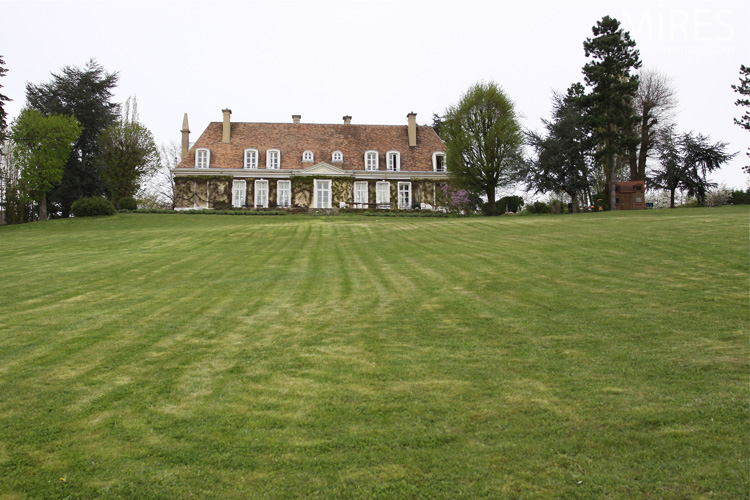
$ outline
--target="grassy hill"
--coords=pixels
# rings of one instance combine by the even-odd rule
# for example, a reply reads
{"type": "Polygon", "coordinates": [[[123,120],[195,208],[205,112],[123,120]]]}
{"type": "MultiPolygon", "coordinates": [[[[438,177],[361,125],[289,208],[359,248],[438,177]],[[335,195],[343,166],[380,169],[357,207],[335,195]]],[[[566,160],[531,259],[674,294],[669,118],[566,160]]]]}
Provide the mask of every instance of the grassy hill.
{"type": "Polygon", "coordinates": [[[136,215],[50,221],[0,229],[0,498],[388,498],[654,498],[748,498],[750,365],[749,209],[745,207],[573,215],[454,219],[136,215]]]}

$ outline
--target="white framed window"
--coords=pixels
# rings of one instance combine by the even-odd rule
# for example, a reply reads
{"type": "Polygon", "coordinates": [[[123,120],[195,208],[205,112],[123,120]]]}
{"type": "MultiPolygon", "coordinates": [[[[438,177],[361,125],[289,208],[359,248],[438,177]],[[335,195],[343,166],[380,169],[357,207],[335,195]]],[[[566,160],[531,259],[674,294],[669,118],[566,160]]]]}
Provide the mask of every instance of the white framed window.
{"type": "Polygon", "coordinates": [[[433,170],[436,172],[447,172],[446,165],[446,161],[445,153],[441,152],[435,152],[432,156],[433,170]]]}
{"type": "Polygon", "coordinates": [[[268,180],[256,180],[254,184],[255,204],[255,208],[268,208],[268,180]]]}
{"type": "Polygon", "coordinates": [[[400,153],[397,151],[390,151],[386,153],[387,171],[400,171],[400,153]]]}
{"type": "Polygon", "coordinates": [[[314,208],[325,209],[330,209],[332,205],[331,194],[331,185],[332,181],[330,179],[324,180],[315,179],[314,184],[314,208]]]}
{"type": "Polygon", "coordinates": [[[244,150],[244,169],[258,169],[258,150],[252,148],[244,150]]]}
{"type": "Polygon", "coordinates": [[[236,208],[240,208],[245,206],[246,196],[246,181],[242,180],[233,180],[232,201],[232,206],[236,208]]]}
{"type": "Polygon", "coordinates": [[[355,208],[367,208],[368,198],[368,183],[365,181],[358,181],[353,183],[353,202],[355,208]]]}
{"type": "Polygon", "coordinates": [[[308,150],[303,153],[302,160],[304,162],[313,162],[314,160],[314,155],[312,151],[308,150]]]}
{"type": "Polygon", "coordinates": [[[279,180],[277,184],[277,206],[280,208],[291,208],[291,181],[287,180],[279,180]]]}
{"type": "Polygon", "coordinates": [[[339,163],[343,162],[343,155],[341,151],[334,151],[332,155],[332,162],[336,162],[339,163]]]}
{"type": "Polygon", "coordinates": [[[200,148],[196,150],[196,157],[195,164],[196,168],[209,168],[210,162],[210,150],[206,148],[200,148]]]}
{"type": "Polygon", "coordinates": [[[378,170],[378,151],[365,151],[365,170],[378,170]]]}
{"type": "Polygon", "coordinates": [[[376,203],[379,208],[390,208],[390,183],[386,181],[381,181],[376,183],[376,203]]]}
{"type": "Polygon", "coordinates": [[[267,149],[266,165],[266,169],[280,169],[280,151],[277,149],[267,149]]]}
{"type": "Polygon", "coordinates": [[[398,182],[398,208],[402,210],[412,209],[411,182],[398,182]]]}

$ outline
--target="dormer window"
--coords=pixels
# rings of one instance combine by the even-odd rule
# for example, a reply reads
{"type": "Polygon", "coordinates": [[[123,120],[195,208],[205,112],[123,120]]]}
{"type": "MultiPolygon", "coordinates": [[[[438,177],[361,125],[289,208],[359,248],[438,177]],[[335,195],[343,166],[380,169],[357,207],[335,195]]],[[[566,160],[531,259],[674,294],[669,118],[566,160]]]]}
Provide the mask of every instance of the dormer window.
{"type": "Polygon", "coordinates": [[[365,170],[378,170],[378,151],[365,151],[365,170]]]}
{"type": "Polygon", "coordinates": [[[303,153],[302,157],[302,161],[305,162],[313,162],[314,160],[314,155],[312,151],[307,150],[303,153]]]}
{"type": "Polygon", "coordinates": [[[257,149],[246,149],[244,152],[244,169],[258,169],[258,153],[257,149]]]}
{"type": "Polygon", "coordinates": [[[210,162],[210,150],[206,148],[200,148],[196,150],[196,154],[195,167],[198,168],[209,168],[210,162]]]}
{"type": "Polygon", "coordinates": [[[268,149],[267,152],[266,165],[266,169],[280,169],[280,151],[277,149],[268,149]]]}
{"type": "Polygon", "coordinates": [[[332,155],[332,162],[336,162],[340,163],[343,162],[343,155],[341,151],[334,151],[332,155]]]}
{"type": "Polygon", "coordinates": [[[400,153],[397,151],[390,151],[386,153],[387,165],[387,171],[400,171],[400,153]]]}
{"type": "Polygon", "coordinates": [[[434,172],[447,172],[445,157],[445,153],[441,152],[435,152],[432,157],[433,167],[434,172]]]}

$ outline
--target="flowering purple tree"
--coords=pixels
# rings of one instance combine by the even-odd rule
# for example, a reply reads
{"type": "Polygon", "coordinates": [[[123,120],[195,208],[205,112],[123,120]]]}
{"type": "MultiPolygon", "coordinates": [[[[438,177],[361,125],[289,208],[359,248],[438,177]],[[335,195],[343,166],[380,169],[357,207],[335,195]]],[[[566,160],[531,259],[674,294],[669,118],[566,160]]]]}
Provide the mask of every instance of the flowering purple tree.
{"type": "Polygon", "coordinates": [[[469,194],[466,190],[458,188],[447,183],[438,185],[441,193],[445,208],[450,212],[455,213],[471,213],[474,203],[469,194]]]}

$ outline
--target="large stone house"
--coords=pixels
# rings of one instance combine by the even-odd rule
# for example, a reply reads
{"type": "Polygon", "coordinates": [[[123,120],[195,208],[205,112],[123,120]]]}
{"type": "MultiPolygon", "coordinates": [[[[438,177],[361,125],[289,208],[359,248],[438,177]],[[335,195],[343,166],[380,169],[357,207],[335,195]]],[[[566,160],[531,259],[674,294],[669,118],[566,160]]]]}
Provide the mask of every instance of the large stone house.
{"type": "Polygon", "coordinates": [[[300,124],[300,116],[294,114],[292,123],[260,123],[230,122],[230,109],[224,109],[222,122],[212,122],[190,148],[187,115],[183,119],[182,140],[182,160],[174,170],[177,209],[278,208],[299,207],[313,209],[349,208],[374,209],[388,208],[405,210],[440,206],[447,179],[444,145],[432,127],[416,125],[416,114],[409,113],[407,126],[353,125],[350,116],[345,116],[342,124],[300,124]]]}

